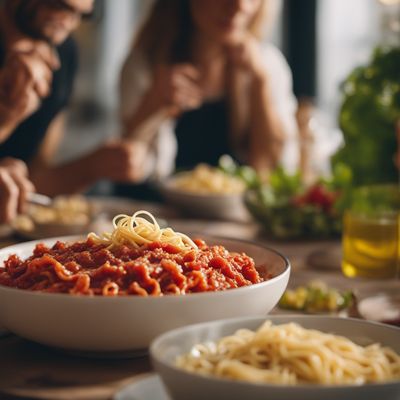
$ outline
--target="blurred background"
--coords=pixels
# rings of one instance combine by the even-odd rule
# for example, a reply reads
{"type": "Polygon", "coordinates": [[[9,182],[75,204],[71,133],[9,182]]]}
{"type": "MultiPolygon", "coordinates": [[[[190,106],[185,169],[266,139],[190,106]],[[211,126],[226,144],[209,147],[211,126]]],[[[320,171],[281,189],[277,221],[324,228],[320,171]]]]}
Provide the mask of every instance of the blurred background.
{"type": "MultiPolygon", "coordinates": [[[[321,172],[329,170],[329,157],[341,144],[342,136],[338,126],[338,113],[342,98],[339,87],[355,66],[364,64],[370,59],[373,49],[378,45],[400,43],[400,6],[398,1],[390,0],[272,0],[275,22],[272,32],[266,32],[266,40],[272,40],[285,54],[293,73],[294,91],[298,99],[309,98],[315,104],[313,127],[316,144],[319,149],[320,160],[319,165],[321,172]]],[[[132,38],[152,4],[152,0],[97,0],[94,16],[84,23],[75,35],[80,48],[80,66],[69,117],[69,132],[61,148],[59,159],[64,161],[87,151],[106,138],[118,133],[117,114],[118,98],[117,94],[118,76],[125,56],[132,42],[132,38]]]]}

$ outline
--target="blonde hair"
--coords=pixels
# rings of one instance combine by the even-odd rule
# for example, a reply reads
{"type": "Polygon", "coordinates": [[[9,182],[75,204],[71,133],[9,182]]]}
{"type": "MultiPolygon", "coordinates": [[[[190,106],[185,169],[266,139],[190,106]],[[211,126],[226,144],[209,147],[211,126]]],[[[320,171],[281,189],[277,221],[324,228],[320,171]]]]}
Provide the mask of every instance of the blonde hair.
{"type": "MultiPolygon", "coordinates": [[[[136,35],[133,46],[135,50],[139,50],[144,56],[147,62],[152,66],[161,63],[171,63],[188,61],[190,46],[190,42],[194,28],[190,8],[190,0],[156,0],[147,19],[146,19],[136,35]]],[[[264,26],[270,10],[270,0],[261,0],[260,7],[250,23],[248,29],[250,33],[259,39],[261,39],[263,35],[264,26]]]]}

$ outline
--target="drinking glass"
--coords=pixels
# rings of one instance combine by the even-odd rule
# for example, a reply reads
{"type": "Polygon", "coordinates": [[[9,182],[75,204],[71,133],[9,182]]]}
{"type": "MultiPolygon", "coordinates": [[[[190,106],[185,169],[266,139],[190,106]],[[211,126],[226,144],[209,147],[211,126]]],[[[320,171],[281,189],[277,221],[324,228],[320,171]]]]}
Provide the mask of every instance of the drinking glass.
{"type": "Polygon", "coordinates": [[[342,269],[344,274],[348,277],[385,278],[393,278],[398,277],[400,266],[400,185],[375,185],[360,187],[354,190],[351,197],[351,204],[344,214],[343,239],[342,237],[343,254],[342,269]]]}

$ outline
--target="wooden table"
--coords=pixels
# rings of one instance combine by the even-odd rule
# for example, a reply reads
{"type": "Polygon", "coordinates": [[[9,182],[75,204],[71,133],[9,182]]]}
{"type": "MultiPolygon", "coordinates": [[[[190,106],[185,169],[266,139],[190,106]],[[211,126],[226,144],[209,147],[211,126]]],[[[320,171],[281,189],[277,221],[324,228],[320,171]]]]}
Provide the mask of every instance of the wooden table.
{"type": "MultiPolygon", "coordinates": [[[[0,399],[12,399],[17,398],[63,400],[101,400],[112,399],[113,394],[121,387],[140,377],[141,374],[151,371],[148,357],[137,358],[133,359],[86,358],[42,346],[22,339],[10,334],[0,338],[0,399]]],[[[175,220],[169,221],[169,225],[180,231],[200,231],[208,234],[221,235],[263,242],[285,254],[290,260],[293,266],[291,284],[315,277],[334,279],[339,283],[346,280],[341,276],[340,267],[340,241],[314,242],[294,242],[290,243],[274,242],[262,237],[256,225],[249,223],[234,223],[202,221],[175,220]]],[[[10,243],[10,237],[5,239],[10,243]]]]}

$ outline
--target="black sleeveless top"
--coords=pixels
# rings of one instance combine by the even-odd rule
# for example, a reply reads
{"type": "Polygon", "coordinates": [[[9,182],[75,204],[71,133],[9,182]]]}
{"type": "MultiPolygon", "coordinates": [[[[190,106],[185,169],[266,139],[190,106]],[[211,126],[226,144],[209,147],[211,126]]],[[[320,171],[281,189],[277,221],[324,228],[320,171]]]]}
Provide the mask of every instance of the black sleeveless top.
{"type": "MultiPolygon", "coordinates": [[[[39,109],[20,124],[8,138],[6,141],[0,144],[0,158],[7,157],[13,157],[28,162],[36,155],[44,138],[50,124],[57,115],[67,104],[71,95],[73,83],[77,68],[78,60],[77,48],[74,40],[70,38],[57,47],[61,65],[60,69],[54,72],[51,91],[50,95],[44,99],[39,109]]],[[[0,39],[0,68],[4,61],[5,51],[0,39]]]]}
{"type": "Polygon", "coordinates": [[[227,102],[223,99],[215,101],[203,103],[199,108],[183,113],[177,120],[175,131],[178,146],[178,150],[176,160],[176,168],[180,170],[183,169],[191,169],[200,163],[205,163],[216,166],[221,155],[232,153],[229,142],[229,126],[227,102]]]}

